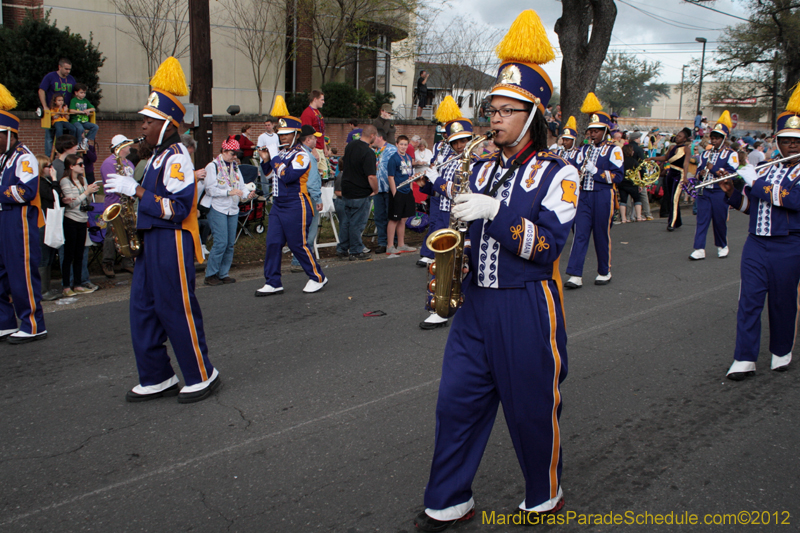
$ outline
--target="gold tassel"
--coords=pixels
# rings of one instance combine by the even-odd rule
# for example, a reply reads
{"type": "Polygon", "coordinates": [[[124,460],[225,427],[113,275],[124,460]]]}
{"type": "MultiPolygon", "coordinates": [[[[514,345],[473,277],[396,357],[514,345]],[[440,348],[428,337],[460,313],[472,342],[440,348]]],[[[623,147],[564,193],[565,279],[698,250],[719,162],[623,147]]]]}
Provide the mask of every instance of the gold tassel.
{"type": "Polygon", "coordinates": [[[499,59],[504,62],[511,61],[526,63],[545,64],[555,59],[555,53],[540,18],[535,11],[529,9],[522,12],[512,24],[508,32],[496,48],[496,52],[499,59]]]}
{"type": "Polygon", "coordinates": [[[0,84],[0,110],[4,110],[7,111],[15,109],[17,105],[17,101],[4,85],[0,84]]]}
{"type": "Polygon", "coordinates": [[[276,95],[274,104],[270,113],[271,116],[277,118],[289,116],[289,112],[283,96],[279,95],[276,95]]]}
{"type": "Polygon", "coordinates": [[[788,111],[796,114],[800,114],[800,83],[795,85],[794,90],[787,104],[786,109],[788,111]]]}
{"type": "Polygon", "coordinates": [[[587,95],[581,107],[580,112],[587,114],[595,113],[603,109],[601,104],[594,93],[590,91],[587,95]]]}
{"type": "Polygon", "coordinates": [[[175,96],[186,96],[189,92],[186,82],[185,76],[178,60],[173,57],[169,57],[160,65],[157,71],[151,80],[150,85],[154,88],[165,92],[175,96]]]}
{"type": "Polygon", "coordinates": [[[441,123],[446,123],[463,117],[461,111],[453,97],[448,95],[442,100],[435,113],[435,118],[441,123]]]}
{"type": "Polygon", "coordinates": [[[574,116],[570,116],[567,122],[566,121],[565,129],[577,130],[577,126],[575,117],[574,116]]]}
{"type": "Polygon", "coordinates": [[[725,110],[717,121],[717,124],[721,124],[726,125],[729,131],[733,129],[733,126],[730,114],[727,109],[725,110]]]}

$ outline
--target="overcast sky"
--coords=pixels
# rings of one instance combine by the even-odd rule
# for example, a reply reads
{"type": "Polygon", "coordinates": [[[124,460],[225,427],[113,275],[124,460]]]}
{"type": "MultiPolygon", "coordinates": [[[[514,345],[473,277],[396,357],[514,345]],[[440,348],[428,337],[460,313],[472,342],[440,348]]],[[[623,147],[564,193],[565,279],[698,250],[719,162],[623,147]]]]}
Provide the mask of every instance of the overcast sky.
{"type": "MultiPolygon", "coordinates": [[[[681,67],[688,64],[694,58],[700,59],[703,45],[695,41],[696,36],[706,38],[706,62],[712,55],[722,28],[744,22],[733,18],[677,0],[616,0],[618,12],[610,45],[609,52],[621,52],[634,54],[649,61],[658,61],[662,64],[660,82],[679,83],[681,79],[681,67]]],[[[441,16],[443,20],[456,15],[472,16],[477,21],[506,31],[517,15],[525,9],[533,9],[538,13],[547,29],[551,42],[558,51],[558,37],[553,31],[554,24],[561,14],[562,4],[554,0],[504,0],[498,1],[476,0],[452,0],[441,16]]],[[[718,0],[708,6],[724,12],[747,18],[744,1],[718,0]]],[[[559,86],[561,57],[544,66],[556,86],[559,86]]]]}

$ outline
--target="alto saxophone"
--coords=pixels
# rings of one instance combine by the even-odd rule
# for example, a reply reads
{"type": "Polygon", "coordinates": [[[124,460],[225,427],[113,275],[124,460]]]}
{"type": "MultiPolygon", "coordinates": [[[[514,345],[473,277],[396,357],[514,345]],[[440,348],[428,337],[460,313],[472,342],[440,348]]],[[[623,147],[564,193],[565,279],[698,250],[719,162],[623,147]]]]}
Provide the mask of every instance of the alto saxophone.
{"type": "MultiPolygon", "coordinates": [[[[137,257],[141,251],[141,244],[136,227],[137,221],[134,198],[120,194],[120,202],[112,204],[103,211],[102,218],[111,229],[114,237],[115,248],[120,254],[127,258],[137,257]]],[[[116,174],[124,175],[126,170],[120,155],[121,150],[131,145],[142,141],[145,137],[141,137],[135,140],[122,143],[114,149],[116,174]]]]}
{"type": "MultiPolygon", "coordinates": [[[[426,308],[444,318],[450,318],[463,303],[461,285],[463,277],[465,240],[468,224],[455,218],[451,211],[449,227],[435,231],[426,240],[426,245],[434,252],[435,258],[429,267],[429,272],[432,277],[428,284],[428,299],[426,308]]],[[[452,197],[470,192],[471,158],[472,152],[486,140],[491,139],[495,133],[491,130],[484,135],[473,138],[466,146],[461,156],[461,168],[455,173],[452,193],[452,197]]]]}

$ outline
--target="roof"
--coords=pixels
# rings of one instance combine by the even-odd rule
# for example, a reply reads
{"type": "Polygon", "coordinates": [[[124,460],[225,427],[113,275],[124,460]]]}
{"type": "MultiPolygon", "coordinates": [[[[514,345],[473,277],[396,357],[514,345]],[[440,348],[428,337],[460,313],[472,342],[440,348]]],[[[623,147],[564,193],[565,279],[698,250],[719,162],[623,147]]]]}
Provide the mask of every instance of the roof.
{"type": "Polygon", "coordinates": [[[468,88],[476,88],[482,90],[489,90],[494,86],[496,78],[467,65],[441,64],[437,63],[415,62],[416,73],[415,78],[415,86],[420,71],[425,70],[429,72],[429,76],[427,84],[428,88],[434,90],[452,90],[451,84],[464,85],[469,85],[469,87],[454,87],[459,89],[468,88]]]}

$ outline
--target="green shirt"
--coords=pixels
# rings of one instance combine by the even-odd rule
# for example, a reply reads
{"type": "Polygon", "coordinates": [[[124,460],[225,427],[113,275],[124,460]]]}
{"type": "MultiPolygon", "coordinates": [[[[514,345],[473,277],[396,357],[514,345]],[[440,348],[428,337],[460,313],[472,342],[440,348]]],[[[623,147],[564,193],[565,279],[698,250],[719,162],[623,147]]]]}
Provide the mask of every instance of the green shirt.
{"type": "MultiPolygon", "coordinates": [[[[85,111],[89,109],[94,109],[94,106],[90,103],[88,99],[80,99],[80,100],[75,97],[74,96],[71,100],[69,108],[70,110],[74,110],[85,111]]],[[[90,121],[90,115],[76,114],[70,116],[70,122],[77,122],[84,123],[90,121]]]]}

